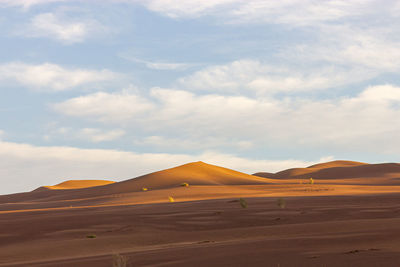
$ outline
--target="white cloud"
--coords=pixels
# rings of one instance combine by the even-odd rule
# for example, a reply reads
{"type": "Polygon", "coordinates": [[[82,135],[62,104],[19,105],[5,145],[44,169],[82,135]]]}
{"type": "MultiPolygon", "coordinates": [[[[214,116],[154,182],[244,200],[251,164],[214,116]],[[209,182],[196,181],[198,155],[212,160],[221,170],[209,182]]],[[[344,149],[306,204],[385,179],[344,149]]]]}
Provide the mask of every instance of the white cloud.
{"type": "MultiPolygon", "coordinates": [[[[325,1],[301,0],[283,0],[279,1],[271,0],[216,0],[212,1],[198,0],[182,0],[178,1],[170,0],[148,0],[144,1],[136,0],[108,0],[109,3],[130,3],[134,5],[141,5],[152,11],[174,19],[187,18],[196,18],[210,16],[224,23],[261,23],[284,24],[296,27],[301,26],[306,26],[332,22],[349,18],[357,18],[361,16],[365,16],[378,11],[382,11],[381,1],[375,0],[347,0],[325,1]]],[[[36,5],[57,2],[64,2],[64,0],[0,0],[0,4],[8,6],[20,6],[27,8],[36,5]]],[[[390,13],[398,9],[397,1],[387,1],[385,4],[385,11],[390,13]]]]}
{"type": "Polygon", "coordinates": [[[121,129],[112,130],[108,131],[103,131],[99,129],[93,128],[85,128],[80,131],[80,135],[84,136],[91,141],[96,143],[98,142],[111,141],[119,138],[125,135],[125,131],[121,129]]]}
{"type": "Polygon", "coordinates": [[[189,0],[180,1],[162,0],[150,0],[142,3],[151,10],[172,18],[195,18],[203,16],[213,16],[217,19],[221,19],[226,22],[233,23],[264,23],[287,24],[297,27],[299,26],[314,25],[318,23],[329,22],[349,17],[357,17],[361,15],[369,14],[374,7],[379,6],[379,1],[362,1],[356,0],[350,1],[346,0],[328,1],[296,0],[283,0],[279,1],[271,0],[219,0],[215,1],[189,0]]]}
{"type": "Polygon", "coordinates": [[[62,14],[48,13],[43,13],[33,17],[28,26],[24,26],[24,30],[19,31],[19,34],[27,37],[46,38],[54,39],[66,44],[71,44],[83,42],[90,36],[96,33],[107,31],[100,23],[93,19],[88,19],[82,18],[76,19],[72,19],[62,14]]]}
{"type": "Polygon", "coordinates": [[[107,179],[120,181],[151,172],[198,160],[250,173],[261,171],[276,171],[292,167],[302,167],[314,164],[326,158],[313,162],[308,162],[296,160],[276,161],[247,159],[231,155],[209,152],[197,155],[173,154],[163,154],[139,153],[100,149],[83,149],[71,147],[48,147],[8,142],[0,142],[0,181],[2,185],[0,194],[32,190],[39,186],[55,184],[67,179],[107,179]]]}
{"type": "Polygon", "coordinates": [[[396,37],[400,32],[396,26],[392,27],[387,27],[387,25],[371,26],[367,28],[350,24],[346,25],[325,25],[318,28],[315,32],[317,41],[311,43],[299,44],[281,51],[280,57],[287,60],[305,62],[323,62],[337,66],[343,65],[355,69],[360,69],[365,73],[364,77],[369,77],[371,72],[375,72],[375,75],[386,72],[397,72],[400,68],[400,42],[396,37]]]}
{"type": "MultiPolygon", "coordinates": [[[[200,142],[205,142],[210,135],[219,140],[237,140],[239,136],[243,140],[250,140],[258,146],[270,144],[286,148],[316,146],[334,149],[340,146],[345,150],[350,148],[364,150],[379,148],[379,152],[393,151],[393,144],[400,144],[396,139],[389,143],[384,138],[392,138],[394,134],[400,132],[400,124],[395,123],[400,115],[400,88],[392,85],[370,86],[356,96],[321,100],[304,97],[287,97],[282,99],[273,97],[263,98],[256,98],[240,96],[225,96],[212,94],[200,95],[184,91],[154,88],[146,99],[132,93],[116,93],[112,94],[100,93],[101,98],[108,104],[99,104],[91,99],[98,94],[72,99],[56,105],[58,111],[68,115],[83,117],[87,117],[109,123],[120,123],[126,127],[133,125],[140,128],[150,136],[159,136],[160,132],[179,138],[189,137],[200,142]],[[140,105],[144,105],[145,109],[140,109],[140,105]],[[140,102],[139,108],[134,104],[140,102]],[[125,106],[129,106],[135,110],[131,110],[125,106]]],[[[157,137],[146,141],[163,142],[163,138],[157,137]]]]}
{"type": "Polygon", "coordinates": [[[227,5],[235,4],[241,1],[233,0],[216,0],[212,1],[194,0],[183,0],[178,2],[171,0],[151,0],[142,2],[144,6],[151,10],[165,15],[173,18],[186,17],[197,17],[218,11],[219,9],[224,7],[227,5]]]}
{"type": "Polygon", "coordinates": [[[194,65],[192,64],[184,63],[168,62],[162,61],[164,62],[158,61],[151,61],[139,59],[128,55],[121,54],[120,57],[125,59],[131,61],[144,64],[147,68],[157,70],[185,70],[194,65]]]}
{"type": "Polygon", "coordinates": [[[281,67],[262,63],[256,60],[239,60],[228,64],[209,67],[182,78],[178,80],[178,85],[182,88],[186,88],[190,90],[202,90],[206,91],[232,93],[255,93],[258,95],[266,95],[281,92],[292,92],[318,90],[329,88],[361,81],[365,79],[365,71],[360,69],[347,69],[335,67],[321,67],[304,70],[299,70],[295,68],[281,67]]]}
{"type": "Polygon", "coordinates": [[[0,7],[1,5],[6,6],[21,6],[26,9],[30,8],[32,6],[36,5],[52,3],[61,2],[65,2],[68,0],[0,0],[0,7]]]}
{"type": "Polygon", "coordinates": [[[147,136],[143,138],[137,139],[133,142],[136,145],[147,147],[154,147],[158,149],[162,149],[185,150],[191,150],[202,151],[211,149],[215,149],[223,147],[227,147],[232,148],[239,150],[244,150],[252,148],[254,146],[253,142],[245,140],[236,139],[232,140],[226,140],[225,138],[209,137],[201,138],[197,139],[197,138],[193,136],[189,137],[182,137],[176,138],[166,137],[158,135],[151,136],[147,136]]]}
{"type": "Polygon", "coordinates": [[[153,109],[154,105],[146,99],[134,93],[128,91],[124,91],[120,93],[112,93],[100,92],[70,99],[64,102],[53,105],[56,111],[71,116],[86,116],[98,119],[104,121],[108,121],[123,122],[128,120],[139,114],[143,115],[146,112],[153,109]]]}
{"type": "Polygon", "coordinates": [[[155,62],[146,62],[145,64],[147,68],[158,70],[184,70],[188,68],[189,66],[188,64],[180,63],[173,63],[155,62]]]}
{"type": "Polygon", "coordinates": [[[0,64],[0,81],[9,81],[18,83],[31,89],[50,91],[61,91],[70,89],[75,87],[113,80],[115,80],[119,75],[106,69],[100,70],[94,70],[74,68],[65,68],[59,65],[50,63],[36,64],[37,65],[18,62],[11,62],[11,63],[0,64]]]}
{"type": "Polygon", "coordinates": [[[96,143],[116,140],[117,139],[125,135],[127,133],[121,129],[117,129],[107,130],[96,128],[91,128],[75,129],[67,127],[60,127],[62,128],[52,129],[48,130],[48,134],[45,135],[44,138],[47,141],[56,138],[60,136],[64,139],[74,139],[87,140],[91,142],[96,143]]]}

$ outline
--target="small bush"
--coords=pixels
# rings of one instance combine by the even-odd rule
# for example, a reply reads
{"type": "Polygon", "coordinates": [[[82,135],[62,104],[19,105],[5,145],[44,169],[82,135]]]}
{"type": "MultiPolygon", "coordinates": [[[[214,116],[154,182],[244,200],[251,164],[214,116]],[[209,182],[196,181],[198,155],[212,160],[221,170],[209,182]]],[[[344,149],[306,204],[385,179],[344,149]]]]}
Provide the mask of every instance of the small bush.
{"type": "Polygon", "coordinates": [[[114,254],[113,257],[113,267],[126,267],[127,265],[127,257],[124,256],[119,254],[114,254]]]}
{"type": "Polygon", "coordinates": [[[189,187],[189,184],[185,182],[180,185],[183,187],[189,187]]]}
{"type": "Polygon", "coordinates": [[[170,202],[175,202],[174,198],[171,196],[168,197],[169,201],[170,202]]]}
{"type": "Polygon", "coordinates": [[[144,187],[143,186],[142,191],[148,191],[148,188],[144,187]]]}
{"type": "Polygon", "coordinates": [[[93,234],[89,235],[87,235],[86,238],[96,238],[97,236],[93,234]]]}
{"type": "Polygon", "coordinates": [[[247,208],[248,206],[247,201],[245,199],[241,198],[240,197],[239,201],[242,208],[247,208]]]}
{"type": "Polygon", "coordinates": [[[277,205],[282,209],[286,207],[286,203],[285,199],[281,198],[280,197],[277,201],[277,205]]]}
{"type": "Polygon", "coordinates": [[[314,179],[312,178],[309,179],[310,184],[314,184],[314,179]]]}

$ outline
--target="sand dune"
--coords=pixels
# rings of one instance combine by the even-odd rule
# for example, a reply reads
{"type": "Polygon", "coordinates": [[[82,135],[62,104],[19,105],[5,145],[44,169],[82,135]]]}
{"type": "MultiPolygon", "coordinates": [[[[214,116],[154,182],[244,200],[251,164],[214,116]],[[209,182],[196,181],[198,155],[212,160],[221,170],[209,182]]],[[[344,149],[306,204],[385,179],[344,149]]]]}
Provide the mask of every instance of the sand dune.
{"type": "Polygon", "coordinates": [[[359,162],[355,161],[338,160],[334,160],[336,161],[333,161],[312,165],[306,168],[311,168],[315,169],[319,168],[320,169],[324,168],[343,167],[350,167],[355,166],[368,165],[368,163],[359,162]]]}
{"type": "Polygon", "coordinates": [[[191,163],[165,170],[149,174],[125,181],[112,185],[114,191],[116,189],[121,192],[136,190],[141,190],[142,187],[146,187],[150,189],[164,189],[179,186],[185,182],[191,185],[244,185],[273,183],[274,181],[266,179],[260,179],[259,177],[243,173],[229,169],[209,164],[200,161],[191,163]]]}
{"type": "Polygon", "coordinates": [[[400,174],[400,164],[396,163],[369,164],[351,161],[334,161],[315,165],[305,168],[295,168],[282,171],[273,174],[260,172],[254,174],[255,176],[266,177],[272,179],[307,179],[311,177],[314,179],[359,179],[359,183],[364,184],[386,185],[389,184],[399,184],[400,174]]]}
{"type": "MultiPolygon", "coordinates": [[[[137,192],[142,192],[143,187],[149,190],[154,190],[180,187],[183,183],[187,183],[191,186],[196,185],[249,185],[273,183],[275,181],[239,172],[225,168],[201,162],[194,162],[180,166],[152,173],[120,182],[107,184],[102,186],[75,189],[70,185],[74,185],[74,182],[69,182],[61,183],[61,185],[65,184],[70,187],[68,191],[60,190],[36,190],[32,192],[5,196],[0,196],[0,204],[3,198],[8,198],[9,202],[18,199],[25,201],[42,199],[61,200],[68,199],[101,197],[103,196],[137,192]]],[[[99,182],[78,182],[79,185],[97,184],[99,182]]],[[[56,188],[60,187],[57,184],[56,188]]]]}
{"type": "Polygon", "coordinates": [[[392,185],[400,185],[400,164],[368,164],[356,162],[336,161],[316,165],[305,168],[291,169],[271,175],[273,179],[260,177],[201,162],[195,162],[145,175],[120,182],[113,183],[109,181],[68,181],[49,188],[59,189],[53,190],[42,187],[31,192],[0,196],[0,211],[31,209],[37,209],[75,207],[89,207],[101,205],[121,205],[169,202],[169,196],[173,196],[176,201],[186,201],[227,198],[235,196],[245,197],[286,196],[346,195],[357,194],[370,194],[399,192],[400,187],[392,185]],[[311,176],[315,179],[315,184],[311,186],[306,184],[311,176]],[[185,182],[189,187],[183,186],[185,182]],[[100,183],[109,183],[104,185],[100,183]]]}
{"type": "Polygon", "coordinates": [[[31,192],[0,196],[0,266],[112,266],[112,254],[121,253],[128,257],[131,266],[325,266],[396,266],[400,260],[399,239],[393,238],[399,234],[400,165],[395,163],[373,164],[345,161],[336,161],[311,166],[307,168],[289,169],[263,178],[200,162],[191,163],[120,182],[97,180],[71,180],[52,186],[42,187],[31,192]],[[246,198],[248,208],[242,208],[238,198],[246,198]],[[278,205],[277,199],[286,201],[285,208],[278,205]],[[311,175],[315,180],[316,184],[306,184],[311,175]],[[169,202],[170,195],[175,199],[174,203],[169,202]]]}

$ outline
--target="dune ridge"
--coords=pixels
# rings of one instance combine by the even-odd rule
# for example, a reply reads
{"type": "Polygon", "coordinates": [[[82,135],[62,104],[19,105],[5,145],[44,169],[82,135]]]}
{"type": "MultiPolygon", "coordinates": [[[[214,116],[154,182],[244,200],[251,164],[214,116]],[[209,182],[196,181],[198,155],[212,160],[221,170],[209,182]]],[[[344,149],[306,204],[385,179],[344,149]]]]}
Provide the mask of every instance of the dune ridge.
{"type": "Polygon", "coordinates": [[[313,165],[305,168],[294,168],[285,170],[275,173],[259,172],[252,175],[272,179],[307,179],[311,177],[315,179],[350,179],[373,178],[381,178],[381,182],[387,183],[390,181],[384,179],[391,179],[392,181],[397,183],[396,179],[400,177],[400,164],[396,163],[391,163],[369,164],[360,162],[348,161],[334,161],[325,163],[313,165]]]}

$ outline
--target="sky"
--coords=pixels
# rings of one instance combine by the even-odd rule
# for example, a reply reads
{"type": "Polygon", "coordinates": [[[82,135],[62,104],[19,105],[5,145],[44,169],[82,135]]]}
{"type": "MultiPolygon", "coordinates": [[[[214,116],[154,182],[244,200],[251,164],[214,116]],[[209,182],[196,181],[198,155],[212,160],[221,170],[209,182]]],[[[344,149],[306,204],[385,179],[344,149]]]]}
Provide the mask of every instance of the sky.
{"type": "Polygon", "coordinates": [[[101,1],[49,0],[0,0],[0,194],[29,191],[43,185],[50,185],[71,179],[106,179],[119,181],[193,161],[202,161],[249,173],[262,171],[273,172],[293,167],[303,167],[320,162],[341,159],[374,163],[399,161],[400,99],[400,1],[344,0],[321,1],[307,0],[105,0],[101,1]]]}

